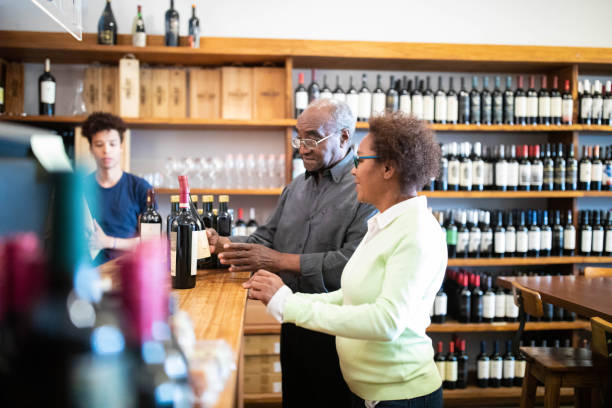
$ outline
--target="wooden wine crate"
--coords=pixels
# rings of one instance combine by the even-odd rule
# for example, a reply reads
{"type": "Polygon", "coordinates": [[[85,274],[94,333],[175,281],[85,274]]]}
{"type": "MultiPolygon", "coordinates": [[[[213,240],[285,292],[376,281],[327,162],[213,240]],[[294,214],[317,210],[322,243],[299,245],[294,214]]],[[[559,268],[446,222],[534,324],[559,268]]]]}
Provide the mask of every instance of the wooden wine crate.
{"type": "Polygon", "coordinates": [[[252,119],[253,83],[253,68],[231,67],[221,67],[222,74],[221,99],[222,106],[221,111],[222,119],[252,119]]]}
{"type": "Polygon", "coordinates": [[[139,111],[140,117],[147,118],[152,118],[153,116],[154,90],[153,92],[153,70],[149,68],[140,68],[140,90],[139,94],[140,98],[140,106],[139,111]]]}
{"type": "Polygon", "coordinates": [[[118,114],[118,96],[119,92],[118,71],[118,67],[114,66],[103,66],[101,69],[101,89],[100,110],[107,113],[118,114]]]}
{"type": "MultiPolygon", "coordinates": [[[[81,169],[89,173],[96,170],[96,163],[90,151],[90,147],[89,142],[86,137],[82,133],[82,128],[79,126],[75,128],[75,136],[74,147],[76,167],[81,169]]],[[[130,168],[131,135],[130,130],[126,130],[123,137],[121,161],[121,167],[124,171],[129,172],[130,168]]]]}
{"type": "Polygon", "coordinates": [[[281,119],[286,117],[285,106],[285,86],[286,82],[285,75],[285,70],[281,68],[257,67],[253,69],[253,119],[267,120],[270,119],[281,119]]]}
{"type": "Polygon", "coordinates": [[[153,79],[153,108],[152,113],[154,118],[169,118],[169,97],[168,92],[170,81],[170,69],[155,68],[153,71],[152,81],[153,79]]]}
{"type": "Polygon", "coordinates": [[[133,58],[122,58],[119,62],[119,106],[118,111],[120,116],[125,117],[139,117],[140,100],[139,96],[140,88],[139,60],[133,58]]]}
{"type": "Polygon", "coordinates": [[[92,65],[94,66],[89,66],[85,69],[84,90],[84,100],[86,105],[86,109],[88,113],[96,112],[101,110],[101,97],[102,75],[102,67],[98,65],[92,65]]]}
{"type": "Polygon", "coordinates": [[[281,373],[275,373],[267,374],[262,373],[258,374],[244,374],[244,392],[248,394],[259,393],[277,393],[280,399],[282,388],[282,377],[281,373]]]}
{"type": "Polygon", "coordinates": [[[7,69],[5,91],[5,112],[19,115],[24,112],[24,67],[22,63],[14,62],[8,62],[6,69],[7,69]]]}
{"type": "Polygon", "coordinates": [[[221,69],[207,69],[193,68],[189,70],[189,84],[190,118],[217,119],[221,117],[221,69]]]}
{"type": "Polygon", "coordinates": [[[169,117],[174,118],[187,118],[187,70],[180,68],[176,68],[171,70],[170,69],[169,80],[169,117]]]}

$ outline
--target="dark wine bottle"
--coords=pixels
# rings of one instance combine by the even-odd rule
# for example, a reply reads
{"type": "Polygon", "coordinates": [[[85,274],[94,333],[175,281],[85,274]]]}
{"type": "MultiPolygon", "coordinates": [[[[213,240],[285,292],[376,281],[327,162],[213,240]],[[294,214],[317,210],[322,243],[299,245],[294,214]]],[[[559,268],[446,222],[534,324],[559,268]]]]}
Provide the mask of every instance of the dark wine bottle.
{"type": "Polygon", "coordinates": [[[535,89],[535,78],[532,74],[529,79],[529,87],[527,91],[527,123],[533,125],[537,124],[538,114],[538,95],[535,89]]]}
{"type": "Polygon", "coordinates": [[[591,210],[584,210],[580,219],[580,256],[590,256],[592,251],[593,233],[592,227],[590,223],[591,217],[591,210]]]}
{"type": "Polygon", "coordinates": [[[470,323],[471,313],[471,294],[468,288],[468,276],[464,274],[461,284],[462,288],[459,294],[458,322],[462,323],[470,323]]]}
{"type": "Polygon", "coordinates": [[[589,79],[584,81],[582,94],[580,96],[580,123],[588,125],[592,124],[592,113],[593,99],[591,93],[591,88],[589,79]]]}
{"type": "Polygon", "coordinates": [[[490,365],[489,386],[495,388],[500,388],[503,375],[503,359],[499,352],[499,341],[495,339],[494,345],[494,349],[493,353],[490,357],[490,365]]]}
{"type": "Polygon", "coordinates": [[[111,6],[111,0],[106,0],[106,5],[100,18],[98,22],[98,44],[105,45],[117,45],[117,25],[111,6]]]}
{"type": "Polygon", "coordinates": [[[472,258],[480,258],[480,249],[482,238],[482,233],[479,227],[478,222],[478,212],[474,211],[472,214],[472,225],[470,226],[469,235],[468,252],[468,256],[472,258]]]}
{"type": "Polygon", "coordinates": [[[390,77],[390,84],[386,94],[386,101],[385,105],[387,112],[394,112],[398,111],[399,107],[399,95],[398,91],[394,88],[395,84],[395,78],[392,74],[390,77]]]}
{"type": "Polygon", "coordinates": [[[446,388],[446,358],[443,352],[443,342],[439,341],[437,344],[437,351],[433,358],[439,373],[443,384],[443,388],[446,388]]]}
{"type": "Polygon", "coordinates": [[[473,175],[472,173],[473,169],[472,162],[469,156],[471,148],[469,142],[464,142],[460,144],[460,168],[459,175],[460,179],[459,182],[459,186],[460,190],[465,191],[472,191],[473,175]]]}
{"type": "Polygon", "coordinates": [[[495,82],[494,89],[492,93],[492,123],[495,125],[500,125],[504,123],[503,121],[504,113],[503,94],[501,90],[501,80],[499,76],[495,76],[495,82]]]}
{"type": "Polygon", "coordinates": [[[430,76],[426,76],[426,87],[423,93],[423,115],[422,119],[429,123],[433,123],[435,115],[435,104],[434,93],[431,87],[430,80],[430,76]]]}
{"type": "Polygon", "coordinates": [[[482,297],[482,308],[483,312],[482,321],[485,323],[493,323],[495,316],[495,294],[493,291],[491,286],[492,278],[491,276],[485,276],[485,291],[482,297]]]}
{"type": "Polygon", "coordinates": [[[543,187],[544,169],[543,163],[540,157],[540,145],[536,145],[529,146],[529,153],[531,160],[531,174],[530,181],[531,185],[530,187],[531,191],[542,191],[543,187]]]}
{"type": "Polygon", "coordinates": [[[505,316],[506,308],[505,306],[506,298],[504,290],[498,285],[495,294],[495,315],[494,322],[501,322],[505,321],[505,316]]]}
{"type": "Polygon", "coordinates": [[[602,125],[603,106],[602,85],[600,81],[596,80],[593,85],[592,90],[592,104],[591,123],[594,125],[602,125]]]}
{"type": "Polygon", "coordinates": [[[525,212],[523,211],[519,211],[518,216],[518,221],[516,229],[516,249],[515,256],[520,257],[526,257],[529,249],[529,232],[527,226],[526,227],[525,212]]]}
{"type": "Polygon", "coordinates": [[[438,89],[435,94],[435,108],[434,119],[435,123],[443,124],[446,123],[448,113],[447,110],[447,95],[444,91],[442,85],[442,78],[440,75],[438,78],[438,89]]]}
{"type": "Polygon", "coordinates": [[[470,104],[470,96],[465,87],[465,78],[461,77],[460,84],[460,90],[458,94],[458,123],[463,124],[470,124],[470,111],[471,113],[470,104]]]}
{"type": "Polygon", "coordinates": [[[547,86],[547,76],[543,75],[541,79],[541,88],[538,94],[538,124],[543,125],[550,125],[551,121],[551,95],[548,91],[547,86]]]}
{"type": "Polygon", "coordinates": [[[553,125],[561,125],[562,121],[562,97],[560,92],[558,88],[558,76],[554,76],[552,88],[550,92],[550,123],[553,125]]]}
{"type": "Polygon", "coordinates": [[[180,194],[179,205],[179,212],[172,222],[170,229],[170,265],[172,281],[172,287],[175,289],[185,289],[195,287],[197,271],[198,239],[200,237],[198,224],[190,206],[189,187],[187,176],[183,175],[179,177],[180,194]]]}
{"type": "Polygon", "coordinates": [[[482,157],[482,146],[480,142],[475,142],[472,149],[472,153],[470,157],[472,165],[472,190],[479,191],[483,191],[485,183],[485,163],[482,157]]]}
{"type": "Polygon", "coordinates": [[[317,82],[316,81],[316,70],[312,68],[311,73],[311,82],[308,88],[308,102],[309,104],[318,99],[319,99],[320,95],[320,88],[317,82]]]}
{"type": "Polygon", "coordinates": [[[574,155],[574,147],[572,144],[568,144],[566,149],[567,153],[565,168],[565,189],[569,191],[576,191],[578,188],[578,162],[574,155]]]}
{"type": "Polygon", "coordinates": [[[309,94],[304,86],[304,73],[299,72],[298,77],[298,85],[296,89],[294,94],[295,102],[295,119],[307,108],[309,101],[309,94]]]}
{"type": "Polygon", "coordinates": [[[495,229],[494,236],[494,256],[498,258],[503,258],[506,252],[505,233],[506,232],[503,223],[503,214],[500,210],[497,214],[497,225],[495,229]]]}
{"type": "Polygon", "coordinates": [[[472,80],[472,89],[470,92],[470,123],[473,124],[480,125],[482,121],[481,116],[481,111],[482,107],[480,90],[479,92],[478,87],[478,77],[473,75],[472,80]]]}
{"type": "Polygon", "coordinates": [[[142,9],[141,5],[137,5],[137,14],[133,25],[132,36],[132,45],[136,47],[145,47],[147,42],[146,40],[147,38],[144,22],[142,15],[142,9]]]}
{"type": "Polygon", "coordinates": [[[196,14],[196,5],[192,3],[192,15],[189,21],[189,29],[188,33],[191,39],[193,48],[200,48],[200,21],[196,14]]]}
{"type": "Polygon", "coordinates": [[[605,228],[604,249],[604,255],[607,256],[612,256],[612,210],[611,210],[607,212],[607,219],[605,228]]]}
{"type": "Polygon", "coordinates": [[[514,110],[515,106],[515,102],[514,93],[512,90],[512,78],[509,76],[507,76],[506,81],[506,88],[503,94],[503,107],[504,111],[503,116],[503,123],[509,125],[514,125],[515,112],[514,110]]]}
{"type": "Polygon", "coordinates": [[[454,89],[453,82],[453,77],[449,77],[449,90],[447,93],[446,107],[447,107],[446,123],[451,124],[456,124],[458,121],[458,95],[454,89]]]}
{"type": "Polygon", "coordinates": [[[408,88],[408,84],[407,77],[403,76],[402,86],[399,92],[399,105],[398,109],[407,115],[411,115],[411,93],[408,88]]]}
{"type": "Polygon", "coordinates": [[[551,144],[547,143],[544,150],[543,169],[543,190],[550,191],[554,190],[554,160],[552,159],[551,148],[551,144]]]}
{"type": "Polygon", "coordinates": [[[483,89],[481,95],[481,105],[482,103],[481,120],[482,124],[491,125],[493,120],[492,116],[493,114],[493,104],[492,95],[489,89],[489,79],[486,75],[483,80],[484,81],[483,85],[483,89]]]}
{"type": "Polygon", "coordinates": [[[480,256],[484,258],[488,258],[492,257],[493,253],[493,231],[490,225],[490,212],[486,211],[485,210],[484,215],[483,227],[481,229],[481,237],[480,256]]]}
{"type": "Polygon", "coordinates": [[[353,84],[353,76],[349,76],[349,88],[346,94],[346,102],[350,109],[353,114],[353,116],[358,117],[359,110],[360,96],[353,84]]]}
{"type": "Polygon", "coordinates": [[[55,115],[56,91],[56,83],[55,79],[50,72],[50,61],[48,57],[45,61],[44,73],[39,78],[39,115],[51,116],[55,115]]]}
{"type": "Polygon", "coordinates": [[[602,213],[598,210],[594,209],[592,215],[592,247],[591,256],[599,256],[603,255],[604,249],[605,232],[604,227],[602,221],[602,213]]]}
{"type": "MultiPolygon", "coordinates": [[[[524,378],[526,369],[526,361],[524,355],[519,351],[518,355],[515,355],[515,369],[514,382],[514,386],[521,387],[523,383],[524,378]]],[[[523,347],[523,341],[520,341],[519,347],[523,347]]]]}
{"type": "Polygon", "coordinates": [[[332,92],[327,83],[327,75],[323,75],[323,86],[320,93],[320,98],[323,99],[331,99],[334,97],[333,96],[332,92]]]}
{"type": "Polygon", "coordinates": [[[457,389],[458,371],[458,364],[457,357],[454,351],[455,344],[451,341],[449,344],[449,352],[446,357],[445,364],[445,372],[446,382],[445,380],[446,389],[457,389]]]}
{"type": "Polygon", "coordinates": [[[573,97],[570,88],[570,81],[565,79],[564,87],[564,91],[561,96],[562,100],[562,115],[561,120],[562,124],[567,125],[571,125],[573,122],[573,97]]]}
{"type": "Polygon", "coordinates": [[[505,321],[512,323],[518,321],[519,310],[518,306],[514,303],[514,297],[512,291],[508,290],[505,293],[505,302],[504,300],[505,308],[505,321]]]}
{"type": "Polygon", "coordinates": [[[171,195],[170,198],[170,213],[167,217],[167,221],[166,223],[167,229],[166,234],[167,232],[167,237],[169,243],[170,241],[170,227],[172,223],[172,221],[177,215],[179,211],[179,195],[171,195]]]}
{"type": "Polygon", "coordinates": [[[457,380],[456,389],[463,389],[467,388],[468,378],[468,365],[469,358],[466,352],[466,341],[461,339],[459,346],[459,352],[457,358],[458,373],[457,380]]]}
{"type": "Polygon", "coordinates": [[[476,323],[481,323],[483,320],[483,297],[484,295],[480,287],[480,276],[476,275],[474,279],[474,287],[471,293],[471,322],[476,323]]]}
{"type": "Polygon", "coordinates": [[[379,116],[385,113],[386,96],[384,91],[382,88],[382,77],[379,73],[377,76],[376,88],[372,91],[372,101],[371,116],[379,116]]]}
{"type": "Polygon", "coordinates": [[[564,243],[563,252],[564,256],[572,256],[575,254],[576,238],[576,230],[573,224],[572,220],[573,216],[572,214],[572,210],[568,210],[566,217],[566,223],[564,229],[564,243]]]}
{"type": "Polygon", "coordinates": [[[447,145],[440,143],[440,148],[442,153],[440,157],[440,161],[439,172],[436,182],[435,189],[439,191],[448,191],[448,164],[449,166],[448,160],[447,145]]]}
{"type": "Polygon", "coordinates": [[[559,210],[556,210],[554,214],[555,215],[553,228],[552,229],[552,250],[551,252],[552,256],[563,256],[564,240],[564,229],[561,223],[561,214],[559,210]]]}
{"type": "Polygon", "coordinates": [[[541,235],[541,231],[538,225],[538,216],[537,211],[533,210],[531,212],[530,225],[528,235],[528,256],[533,257],[539,257],[540,253],[541,235]]]}
{"type": "Polygon", "coordinates": [[[514,257],[516,254],[516,227],[514,226],[514,222],[513,211],[508,211],[506,216],[507,220],[505,228],[505,257],[514,257]]]}
{"type": "Polygon", "coordinates": [[[602,191],[603,169],[603,163],[600,157],[600,146],[596,144],[593,148],[593,152],[591,164],[591,183],[590,187],[592,191],[602,191]]]}
{"type": "Polygon", "coordinates": [[[340,77],[338,74],[336,77],[336,87],[334,90],[332,95],[333,99],[343,102],[346,102],[346,94],[340,84],[340,77]]]}
{"type": "Polygon", "coordinates": [[[359,92],[358,97],[358,103],[359,101],[357,119],[358,121],[367,122],[370,117],[372,109],[372,95],[367,86],[367,77],[365,73],[362,76],[362,86],[359,92]]]}
{"type": "Polygon", "coordinates": [[[477,370],[477,386],[480,388],[488,388],[489,384],[490,360],[489,357],[486,353],[486,342],[481,340],[480,345],[480,353],[477,358],[477,362],[476,366],[477,370]]]}
{"type": "Polygon", "coordinates": [[[179,47],[179,14],[174,8],[174,0],[170,0],[170,8],[166,11],[165,16],[165,45],[170,46],[179,47]]]}
{"type": "Polygon", "coordinates": [[[514,385],[515,367],[515,358],[512,352],[512,341],[507,339],[506,348],[506,352],[503,358],[503,372],[502,385],[506,387],[511,387],[514,385]]]}
{"type": "Polygon", "coordinates": [[[495,167],[494,171],[495,177],[495,189],[499,191],[507,191],[508,171],[508,163],[505,158],[505,145],[498,145],[498,157],[495,163],[495,167]]]}
{"type": "Polygon", "coordinates": [[[249,220],[246,226],[247,231],[247,235],[251,235],[252,234],[256,231],[259,226],[256,220],[255,212],[255,208],[251,207],[250,209],[249,216],[249,220]]]}
{"type": "Polygon", "coordinates": [[[229,199],[229,195],[219,195],[219,209],[217,217],[217,231],[220,236],[231,236],[232,226],[232,220],[230,215],[228,211],[229,199]]]}
{"type": "Polygon", "coordinates": [[[566,191],[566,161],[563,152],[563,144],[559,143],[557,147],[557,156],[555,160],[554,169],[554,189],[557,191],[566,191]]]}
{"type": "Polygon", "coordinates": [[[531,183],[531,163],[528,157],[528,145],[520,146],[519,153],[519,184],[518,189],[521,191],[530,191],[531,183]]]}
{"type": "MultiPolygon", "coordinates": [[[[506,149],[507,167],[507,191],[516,191],[519,189],[520,179],[520,165],[517,159],[517,146],[513,144],[506,149]]],[[[519,145],[519,158],[522,153],[519,145]]]]}
{"type": "Polygon", "coordinates": [[[459,229],[458,227],[457,235],[456,256],[459,258],[467,258],[468,256],[469,234],[469,230],[466,224],[467,222],[467,215],[465,211],[462,211],[460,214],[459,229]]]}
{"type": "Polygon", "coordinates": [[[160,239],[162,232],[162,218],[156,210],[155,194],[153,189],[147,189],[147,197],[146,208],[144,212],[139,215],[139,234],[141,241],[151,239],[160,239]]]}
{"type": "Polygon", "coordinates": [[[541,242],[540,243],[540,256],[550,256],[552,251],[552,245],[553,238],[552,229],[549,222],[548,210],[542,210],[542,221],[540,229],[541,242]]]}
{"type": "Polygon", "coordinates": [[[246,236],[247,234],[246,227],[246,223],[244,220],[244,212],[243,208],[239,208],[238,211],[238,218],[236,219],[235,226],[235,235],[240,236],[246,236]]]}
{"type": "Polygon", "coordinates": [[[456,258],[456,251],[458,236],[458,230],[457,226],[454,221],[454,215],[452,211],[450,211],[449,221],[446,227],[446,238],[448,253],[448,258],[456,258]]]}
{"type": "Polygon", "coordinates": [[[518,86],[514,94],[514,123],[518,125],[527,125],[527,95],[523,88],[523,77],[518,75],[518,86]]]}
{"type": "Polygon", "coordinates": [[[457,142],[453,142],[448,145],[448,191],[458,191],[460,183],[460,168],[461,164],[457,156],[457,142]]]}

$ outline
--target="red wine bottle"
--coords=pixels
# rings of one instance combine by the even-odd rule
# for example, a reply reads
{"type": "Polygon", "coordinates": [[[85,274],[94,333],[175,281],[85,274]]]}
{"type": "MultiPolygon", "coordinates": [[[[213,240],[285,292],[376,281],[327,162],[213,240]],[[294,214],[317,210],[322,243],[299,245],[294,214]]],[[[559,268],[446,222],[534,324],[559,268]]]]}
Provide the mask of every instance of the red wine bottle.
{"type": "Polygon", "coordinates": [[[243,208],[239,208],[238,211],[238,217],[235,223],[235,235],[240,236],[246,236],[247,234],[246,223],[244,220],[244,212],[243,208]]]}
{"type": "Polygon", "coordinates": [[[433,358],[443,383],[444,388],[446,388],[446,358],[443,352],[443,342],[439,341],[437,344],[437,351],[433,358]]]}
{"type": "Polygon", "coordinates": [[[308,105],[308,98],[309,100],[308,93],[304,85],[304,74],[299,72],[298,77],[298,85],[295,91],[295,116],[296,118],[305,110],[308,105]]]}
{"type": "Polygon", "coordinates": [[[456,388],[459,389],[463,389],[467,388],[468,376],[468,361],[469,359],[466,353],[466,340],[461,340],[459,344],[459,353],[457,357],[458,369],[457,383],[456,388]]]}
{"type": "Polygon", "coordinates": [[[550,125],[551,119],[551,95],[547,89],[547,76],[543,75],[541,79],[541,88],[538,94],[538,123],[541,125],[550,125]]]}
{"type": "Polygon", "coordinates": [[[565,79],[564,87],[564,91],[562,94],[562,116],[561,120],[562,124],[569,125],[573,124],[573,99],[570,88],[570,81],[565,79]]]}
{"type": "Polygon", "coordinates": [[[100,18],[98,22],[98,44],[107,45],[117,45],[117,24],[112,11],[111,4],[111,0],[107,0],[106,5],[100,18]]]}
{"type": "Polygon", "coordinates": [[[155,208],[156,207],[155,194],[153,189],[148,189],[147,194],[147,199],[146,208],[144,212],[139,215],[139,233],[141,241],[151,239],[158,239],[161,237],[162,229],[162,218],[155,208]]]}
{"type": "Polygon", "coordinates": [[[179,177],[180,194],[178,215],[172,222],[170,229],[170,266],[172,281],[172,287],[175,289],[183,289],[195,287],[197,271],[197,263],[199,228],[195,214],[193,214],[190,205],[189,188],[187,176],[183,175],[179,177]]]}
{"type": "Polygon", "coordinates": [[[498,388],[500,387],[503,375],[503,359],[499,352],[499,341],[495,339],[494,346],[494,350],[493,354],[489,357],[490,364],[489,387],[498,388]]]}
{"type": "Polygon", "coordinates": [[[174,0],[170,0],[170,9],[167,10],[165,14],[165,45],[170,46],[179,47],[179,13],[175,10],[174,5],[174,0]]]}
{"type": "Polygon", "coordinates": [[[527,91],[527,123],[533,125],[537,124],[538,112],[538,95],[535,89],[535,78],[532,74],[529,79],[529,88],[527,91]]]}
{"type": "Polygon", "coordinates": [[[316,70],[312,68],[311,75],[311,82],[308,88],[308,103],[311,103],[316,100],[319,99],[320,95],[320,88],[317,82],[316,81],[316,70]]]}
{"type": "Polygon", "coordinates": [[[255,208],[251,207],[250,209],[249,216],[249,220],[246,226],[247,232],[246,230],[247,235],[251,235],[252,234],[256,231],[259,226],[256,220],[255,212],[255,208]]]}
{"type": "Polygon", "coordinates": [[[50,72],[50,61],[47,57],[45,61],[44,73],[39,78],[39,115],[44,115],[51,116],[55,115],[56,91],[56,83],[55,79],[50,72]]]}
{"type": "Polygon", "coordinates": [[[507,339],[506,348],[506,352],[503,358],[503,363],[502,361],[503,368],[502,386],[506,387],[511,387],[514,385],[515,367],[515,358],[512,352],[512,341],[507,339]]]}
{"type": "Polygon", "coordinates": [[[454,351],[455,344],[451,341],[449,344],[449,352],[446,357],[445,368],[445,389],[457,389],[458,371],[458,364],[457,357],[454,351]]]}
{"type": "Polygon", "coordinates": [[[480,347],[481,351],[477,358],[477,386],[480,388],[488,388],[489,384],[490,360],[489,357],[486,353],[486,342],[481,340],[480,347]]]}
{"type": "Polygon", "coordinates": [[[518,76],[518,86],[514,94],[514,123],[518,125],[526,125],[527,121],[527,96],[523,88],[523,76],[518,76]]]}

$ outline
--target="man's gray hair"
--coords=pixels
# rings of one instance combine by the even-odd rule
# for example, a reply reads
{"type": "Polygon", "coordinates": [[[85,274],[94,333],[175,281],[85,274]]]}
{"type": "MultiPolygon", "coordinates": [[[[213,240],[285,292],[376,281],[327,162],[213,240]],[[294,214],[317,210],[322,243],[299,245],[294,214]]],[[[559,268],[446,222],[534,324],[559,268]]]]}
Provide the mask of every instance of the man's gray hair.
{"type": "Polygon", "coordinates": [[[347,129],[349,133],[349,137],[352,138],[355,132],[356,122],[356,117],[352,112],[348,104],[339,100],[324,98],[326,99],[318,99],[312,102],[308,107],[308,109],[318,109],[327,111],[336,127],[336,131],[340,131],[344,129],[347,129]]]}

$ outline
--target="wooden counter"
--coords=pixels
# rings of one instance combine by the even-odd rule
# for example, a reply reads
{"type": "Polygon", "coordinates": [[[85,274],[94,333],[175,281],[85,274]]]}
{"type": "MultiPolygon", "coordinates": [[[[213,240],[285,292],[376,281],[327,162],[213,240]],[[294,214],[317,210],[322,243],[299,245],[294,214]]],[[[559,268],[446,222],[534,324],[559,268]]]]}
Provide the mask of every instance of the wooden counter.
{"type": "MultiPolygon", "coordinates": [[[[239,377],[241,362],[244,319],[247,292],[240,285],[247,280],[251,273],[246,272],[231,273],[224,269],[214,270],[198,270],[196,287],[192,289],[172,290],[179,295],[180,308],[188,312],[193,322],[196,338],[200,340],[225,339],[236,353],[236,364],[239,370],[233,371],[216,405],[217,408],[223,408],[242,407],[241,383],[239,377]]],[[[121,260],[117,259],[100,266],[100,271],[103,276],[110,276],[116,289],[119,284],[116,276],[121,260]]]]}

